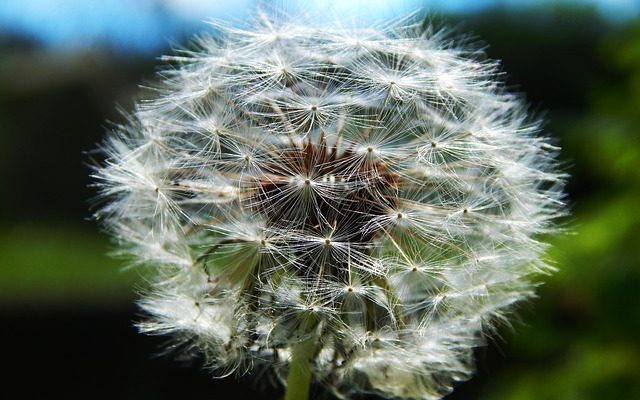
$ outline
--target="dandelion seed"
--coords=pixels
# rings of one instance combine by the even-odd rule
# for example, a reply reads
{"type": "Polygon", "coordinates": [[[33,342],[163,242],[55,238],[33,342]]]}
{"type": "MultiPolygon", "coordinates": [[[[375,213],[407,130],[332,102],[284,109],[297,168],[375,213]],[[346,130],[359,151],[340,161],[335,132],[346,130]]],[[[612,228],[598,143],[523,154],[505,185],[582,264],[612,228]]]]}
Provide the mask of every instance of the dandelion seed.
{"type": "Polygon", "coordinates": [[[497,64],[447,39],[446,32],[403,23],[365,29],[325,26],[272,18],[262,12],[248,30],[217,25],[219,36],[198,38],[197,49],[166,58],[173,65],[162,73],[156,97],[141,101],[121,127],[117,125],[103,147],[107,159],[94,173],[105,205],[95,214],[137,264],[148,266],[150,289],[139,302],[149,317],[139,325],[143,333],[172,335],[188,351],[200,351],[219,374],[262,366],[273,369],[283,384],[298,385],[301,379],[314,379],[342,397],[368,391],[392,398],[439,399],[472,373],[472,349],[480,344],[484,331],[505,319],[511,305],[533,295],[532,275],[550,269],[540,257],[547,246],[536,236],[553,231],[553,220],[563,214],[563,176],[554,158],[558,150],[539,134],[539,123],[527,116],[524,102],[507,92],[497,75],[497,64]]]}

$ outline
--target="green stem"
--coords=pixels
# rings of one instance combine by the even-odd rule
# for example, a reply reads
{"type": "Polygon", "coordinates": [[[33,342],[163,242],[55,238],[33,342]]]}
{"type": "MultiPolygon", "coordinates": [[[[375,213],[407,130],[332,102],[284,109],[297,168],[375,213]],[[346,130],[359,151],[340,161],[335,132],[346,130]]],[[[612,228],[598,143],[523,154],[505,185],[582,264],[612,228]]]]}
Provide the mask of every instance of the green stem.
{"type": "Polygon", "coordinates": [[[312,375],[312,361],[316,346],[315,334],[312,337],[300,343],[293,349],[291,359],[287,381],[287,386],[285,396],[285,400],[307,400],[309,396],[309,391],[312,375]]]}

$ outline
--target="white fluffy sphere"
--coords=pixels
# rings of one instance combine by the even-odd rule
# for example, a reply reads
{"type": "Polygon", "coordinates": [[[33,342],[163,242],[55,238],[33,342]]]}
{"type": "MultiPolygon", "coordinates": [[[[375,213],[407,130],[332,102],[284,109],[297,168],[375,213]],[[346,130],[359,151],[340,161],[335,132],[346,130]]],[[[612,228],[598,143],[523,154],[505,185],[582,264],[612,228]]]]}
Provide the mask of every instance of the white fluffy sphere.
{"type": "Polygon", "coordinates": [[[538,235],[552,230],[552,220],[562,213],[562,175],[556,171],[555,148],[539,135],[538,123],[527,116],[522,100],[504,90],[495,63],[449,39],[445,32],[418,25],[399,25],[360,29],[274,19],[261,15],[247,30],[218,26],[214,35],[199,37],[196,50],[185,50],[167,58],[170,65],[161,72],[156,98],[140,101],[126,124],[117,127],[103,146],[108,160],[94,172],[105,204],[97,214],[137,264],[148,265],[150,288],[140,301],[150,318],[140,326],[147,333],[172,334],[190,350],[201,352],[219,372],[263,364],[285,377],[296,346],[311,342],[313,358],[310,365],[314,378],[344,397],[357,392],[374,392],[394,398],[437,399],[449,392],[454,382],[468,378],[472,368],[472,350],[496,321],[504,318],[512,304],[533,295],[531,277],[550,268],[540,259],[545,247],[538,235]]]}

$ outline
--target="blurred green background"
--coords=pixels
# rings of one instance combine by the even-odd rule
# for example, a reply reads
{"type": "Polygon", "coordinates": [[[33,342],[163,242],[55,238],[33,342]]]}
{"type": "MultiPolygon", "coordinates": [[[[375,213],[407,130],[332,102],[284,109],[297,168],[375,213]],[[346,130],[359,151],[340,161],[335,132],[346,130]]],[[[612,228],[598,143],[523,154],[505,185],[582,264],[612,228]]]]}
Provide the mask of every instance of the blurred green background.
{"type": "MultiPolygon", "coordinates": [[[[130,108],[140,83],[152,78],[157,61],[153,56],[170,51],[166,48],[122,48],[108,41],[78,48],[53,47],[30,34],[0,25],[0,298],[0,338],[3,364],[11,370],[0,387],[0,397],[8,399],[52,397],[132,399],[277,398],[278,392],[261,390],[252,378],[213,380],[193,362],[157,356],[164,339],[141,337],[131,325],[139,316],[134,305],[136,272],[123,269],[123,262],[109,257],[110,243],[91,220],[90,153],[103,136],[108,120],[121,121],[115,105],[130,108]]],[[[537,299],[521,305],[512,327],[503,327],[489,345],[477,350],[477,375],[461,385],[448,399],[544,400],[549,399],[640,399],[640,21],[636,18],[607,19],[592,6],[530,2],[531,7],[492,7],[464,13],[439,13],[438,19],[462,32],[472,32],[487,45],[489,57],[502,60],[509,86],[526,94],[532,109],[545,117],[545,130],[556,137],[563,149],[562,156],[571,177],[567,189],[573,214],[562,222],[566,233],[549,239],[554,244],[549,253],[560,272],[545,278],[537,299]]]]}

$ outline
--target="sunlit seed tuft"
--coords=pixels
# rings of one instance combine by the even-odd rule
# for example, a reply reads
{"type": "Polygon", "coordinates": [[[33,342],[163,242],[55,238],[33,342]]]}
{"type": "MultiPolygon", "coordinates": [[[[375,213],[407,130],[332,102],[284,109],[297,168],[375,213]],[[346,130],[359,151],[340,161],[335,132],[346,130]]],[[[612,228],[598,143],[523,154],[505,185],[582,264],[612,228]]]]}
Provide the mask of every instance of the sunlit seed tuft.
{"type": "Polygon", "coordinates": [[[364,29],[274,18],[262,13],[244,29],[215,24],[217,35],[202,35],[192,48],[164,58],[171,64],[160,74],[156,97],[139,101],[125,124],[115,127],[102,147],[106,160],[94,173],[104,204],[95,214],[135,264],[147,266],[149,288],[139,303],[149,317],[138,326],[148,334],[171,334],[186,351],[200,353],[219,374],[261,366],[271,367],[284,382],[294,348],[305,340],[318,337],[311,366],[315,379],[342,397],[371,392],[392,398],[439,399],[472,373],[472,351],[494,324],[507,319],[511,305],[533,296],[532,276],[552,270],[541,257],[547,246],[539,237],[554,231],[553,220],[563,214],[563,176],[555,160],[558,149],[539,133],[539,122],[527,115],[525,103],[506,91],[498,76],[498,67],[481,52],[454,43],[446,31],[404,22],[364,29]]]}

